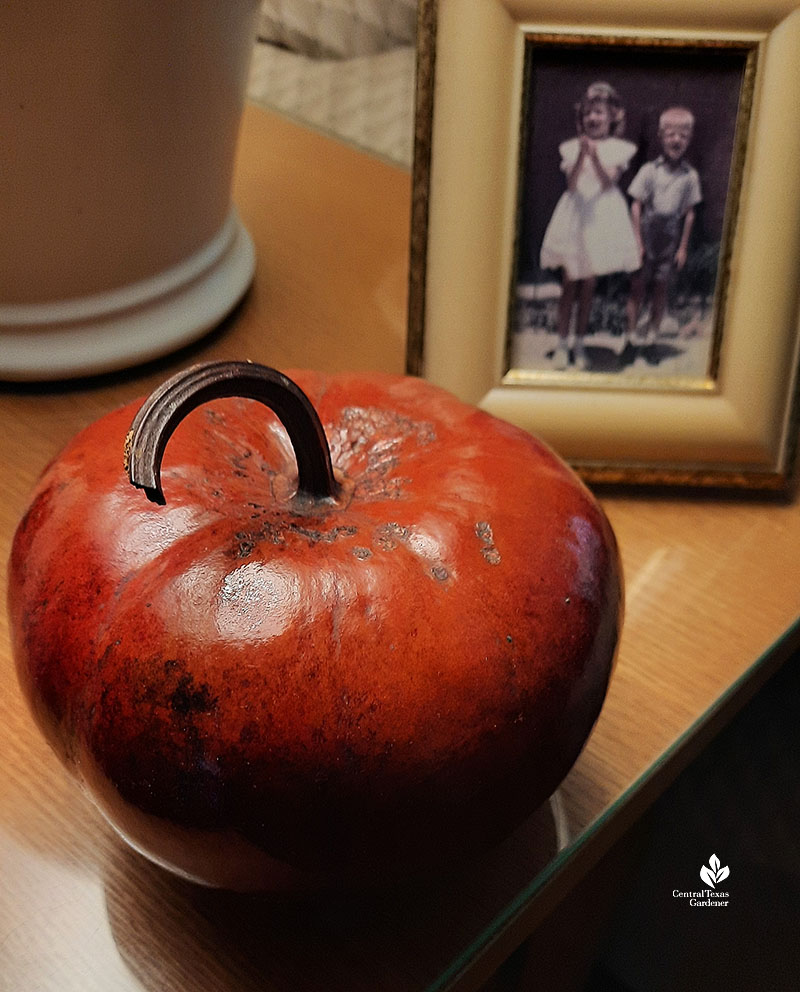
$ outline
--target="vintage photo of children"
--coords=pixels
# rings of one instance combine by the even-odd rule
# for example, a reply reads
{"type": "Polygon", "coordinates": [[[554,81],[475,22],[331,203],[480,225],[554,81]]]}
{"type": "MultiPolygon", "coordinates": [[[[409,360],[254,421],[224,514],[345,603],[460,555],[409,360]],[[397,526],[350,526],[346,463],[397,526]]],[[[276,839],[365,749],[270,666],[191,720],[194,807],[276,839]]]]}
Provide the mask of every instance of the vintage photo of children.
{"type": "Polygon", "coordinates": [[[520,370],[606,373],[638,379],[642,377],[708,379],[720,322],[715,319],[732,195],[731,188],[747,55],[743,50],[621,45],[532,45],[528,51],[517,247],[509,340],[509,367],[520,370]]]}

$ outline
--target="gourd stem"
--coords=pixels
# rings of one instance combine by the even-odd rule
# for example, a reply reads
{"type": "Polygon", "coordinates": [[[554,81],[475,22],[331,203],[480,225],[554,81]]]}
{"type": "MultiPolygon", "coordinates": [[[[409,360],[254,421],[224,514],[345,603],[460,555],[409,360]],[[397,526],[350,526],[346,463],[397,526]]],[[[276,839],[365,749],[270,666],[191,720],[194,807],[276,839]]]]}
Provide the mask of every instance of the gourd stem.
{"type": "Polygon", "coordinates": [[[262,402],[276,414],[286,430],[295,453],[298,470],[298,487],[296,498],[326,499],[335,497],[339,487],[334,477],[329,446],[320,420],[310,400],[293,381],[275,369],[249,362],[218,361],[196,365],[175,375],[160,386],[146,399],[133,421],[125,443],[125,468],[132,484],[143,490],[151,501],[162,505],[166,502],[161,485],[161,463],[168,440],[182,419],[196,407],[211,400],[228,397],[247,397],[262,402]]]}

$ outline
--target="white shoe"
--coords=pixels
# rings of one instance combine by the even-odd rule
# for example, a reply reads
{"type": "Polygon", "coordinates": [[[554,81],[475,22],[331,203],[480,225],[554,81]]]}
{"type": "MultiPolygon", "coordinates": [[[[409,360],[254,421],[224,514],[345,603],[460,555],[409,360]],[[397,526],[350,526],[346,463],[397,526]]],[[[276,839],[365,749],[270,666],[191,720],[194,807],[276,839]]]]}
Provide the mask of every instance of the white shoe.
{"type": "Polygon", "coordinates": [[[590,367],[590,362],[582,344],[575,347],[575,368],[580,371],[587,371],[590,367]]]}
{"type": "Polygon", "coordinates": [[[554,370],[563,371],[567,369],[569,364],[569,352],[566,344],[560,343],[556,347],[552,359],[552,366],[554,370]]]}

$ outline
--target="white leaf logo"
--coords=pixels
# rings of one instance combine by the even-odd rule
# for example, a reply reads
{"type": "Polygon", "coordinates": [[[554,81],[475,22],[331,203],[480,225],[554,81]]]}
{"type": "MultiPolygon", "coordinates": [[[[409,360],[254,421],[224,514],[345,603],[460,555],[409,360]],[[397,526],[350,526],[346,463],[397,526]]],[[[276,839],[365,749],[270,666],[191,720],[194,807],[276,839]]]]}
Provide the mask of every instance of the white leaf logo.
{"type": "Polygon", "coordinates": [[[727,878],[730,873],[729,867],[722,866],[717,856],[713,853],[709,860],[709,866],[703,865],[700,871],[700,877],[708,886],[715,888],[717,884],[727,878]]]}
{"type": "Polygon", "coordinates": [[[707,885],[713,888],[716,886],[716,881],[715,876],[708,867],[704,865],[700,871],[700,877],[707,885]]]}

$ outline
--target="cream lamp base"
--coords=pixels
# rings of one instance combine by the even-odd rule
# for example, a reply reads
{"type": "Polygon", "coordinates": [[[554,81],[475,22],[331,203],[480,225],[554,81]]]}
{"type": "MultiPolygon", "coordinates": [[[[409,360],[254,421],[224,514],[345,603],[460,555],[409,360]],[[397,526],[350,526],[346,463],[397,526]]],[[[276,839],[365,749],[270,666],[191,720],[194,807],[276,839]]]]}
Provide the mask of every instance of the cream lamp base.
{"type": "Polygon", "coordinates": [[[78,377],[122,369],[156,358],[193,342],[217,325],[241,299],[253,278],[255,263],[254,243],[233,210],[217,234],[194,255],[161,274],[123,288],[76,299],[38,304],[0,305],[0,378],[8,380],[36,381],[78,377]]]}

